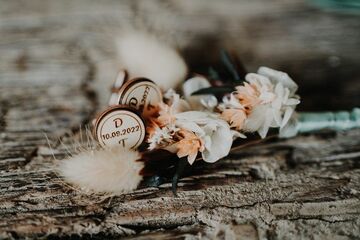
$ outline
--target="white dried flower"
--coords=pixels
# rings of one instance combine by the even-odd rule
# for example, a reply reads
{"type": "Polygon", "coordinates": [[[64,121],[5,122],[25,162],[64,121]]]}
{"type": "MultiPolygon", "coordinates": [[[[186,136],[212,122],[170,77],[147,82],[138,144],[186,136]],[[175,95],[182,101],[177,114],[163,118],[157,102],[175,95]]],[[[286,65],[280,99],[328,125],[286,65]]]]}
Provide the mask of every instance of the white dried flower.
{"type": "Polygon", "coordinates": [[[156,148],[165,147],[174,143],[173,137],[180,129],[175,126],[176,125],[170,124],[161,128],[158,126],[154,126],[154,133],[149,137],[147,141],[149,144],[149,150],[152,150],[156,148]]]}
{"type": "Polygon", "coordinates": [[[201,154],[204,161],[211,163],[215,162],[220,159],[228,155],[230,151],[232,145],[233,139],[233,134],[230,129],[230,127],[225,121],[220,119],[218,116],[208,112],[192,111],[187,112],[179,113],[175,115],[176,121],[176,125],[183,129],[193,132],[203,141],[205,147],[201,154]]]}
{"type": "Polygon", "coordinates": [[[246,80],[259,91],[259,97],[260,103],[255,105],[245,121],[244,130],[252,132],[256,130],[263,139],[266,135],[270,127],[278,128],[282,129],[288,122],[294,112],[296,105],[300,103],[299,96],[295,95],[297,88],[297,86],[293,80],[285,73],[264,67],[260,67],[257,74],[251,73],[246,76],[246,80]]]}

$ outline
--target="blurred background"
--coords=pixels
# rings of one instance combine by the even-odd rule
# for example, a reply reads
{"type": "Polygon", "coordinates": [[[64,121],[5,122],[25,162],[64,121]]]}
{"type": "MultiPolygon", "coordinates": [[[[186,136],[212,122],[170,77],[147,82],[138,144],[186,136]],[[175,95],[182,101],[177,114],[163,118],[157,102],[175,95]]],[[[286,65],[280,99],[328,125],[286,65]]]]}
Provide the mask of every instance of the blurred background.
{"type": "MultiPolygon", "coordinates": [[[[299,110],[321,110],[350,109],[360,104],[360,9],[358,0],[221,0],[174,0],[164,1],[148,0],[126,1],[54,0],[8,1],[2,0],[0,4],[0,67],[1,105],[6,105],[20,103],[45,93],[55,97],[59,92],[59,86],[65,86],[72,89],[81,87],[91,99],[90,103],[99,108],[105,104],[109,94],[108,90],[119,68],[115,45],[122,33],[132,28],[150,31],[179,49],[193,71],[199,71],[217,63],[220,49],[226,49],[236,53],[249,71],[256,71],[258,67],[263,65],[287,72],[300,86],[299,94],[303,97],[299,110]]],[[[69,105],[75,104],[67,97],[69,105]]],[[[79,94],[74,90],[70,95],[79,94]]]]}

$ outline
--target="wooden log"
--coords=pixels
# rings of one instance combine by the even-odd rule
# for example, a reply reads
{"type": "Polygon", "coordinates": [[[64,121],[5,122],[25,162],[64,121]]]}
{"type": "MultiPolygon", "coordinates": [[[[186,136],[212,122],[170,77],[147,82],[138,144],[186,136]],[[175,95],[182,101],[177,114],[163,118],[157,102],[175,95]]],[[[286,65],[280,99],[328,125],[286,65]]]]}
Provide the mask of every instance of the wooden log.
{"type": "Polygon", "coordinates": [[[359,32],[360,22],[358,16],[322,10],[304,0],[208,1],[204,0],[164,1],[109,1],[104,2],[72,1],[35,1],[1,1],[0,6],[0,225],[0,239],[51,238],[76,238],[181,239],[354,239],[360,236],[360,172],[359,168],[360,148],[360,129],[337,133],[329,131],[303,135],[287,140],[277,139],[234,152],[228,157],[214,164],[196,163],[190,176],[180,180],[177,198],[172,195],[170,182],[155,188],[141,188],[129,194],[119,195],[89,194],[67,184],[54,171],[56,164],[66,157],[74,135],[78,136],[80,126],[90,122],[95,113],[104,106],[109,95],[109,89],[118,69],[115,42],[128,25],[140,25],[157,33],[161,38],[176,43],[192,67],[201,71],[216,61],[219,48],[233,48],[251,71],[261,64],[287,71],[299,84],[303,98],[302,109],[313,110],[349,109],[359,104],[359,32]]]}

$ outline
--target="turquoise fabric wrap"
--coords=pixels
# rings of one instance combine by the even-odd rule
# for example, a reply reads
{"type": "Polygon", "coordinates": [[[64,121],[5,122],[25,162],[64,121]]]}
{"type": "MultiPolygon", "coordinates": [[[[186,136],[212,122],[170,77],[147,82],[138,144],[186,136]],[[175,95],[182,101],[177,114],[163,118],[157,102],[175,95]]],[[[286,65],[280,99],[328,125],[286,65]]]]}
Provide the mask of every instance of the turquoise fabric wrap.
{"type": "Polygon", "coordinates": [[[355,108],[351,111],[328,112],[318,113],[306,113],[308,112],[299,113],[298,123],[296,124],[297,132],[301,133],[305,132],[309,132],[322,129],[345,130],[353,128],[360,128],[360,108],[355,108]]]}
{"type": "Polygon", "coordinates": [[[323,129],[331,129],[339,131],[342,130],[346,130],[354,128],[360,128],[360,108],[355,108],[351,111],[327,112],[301,112],[294,115],[290,120],[286,126],[280,129],[279,134],[279,138],[286,138],[293,137],[300,133],[310,132],[323,129]]]}

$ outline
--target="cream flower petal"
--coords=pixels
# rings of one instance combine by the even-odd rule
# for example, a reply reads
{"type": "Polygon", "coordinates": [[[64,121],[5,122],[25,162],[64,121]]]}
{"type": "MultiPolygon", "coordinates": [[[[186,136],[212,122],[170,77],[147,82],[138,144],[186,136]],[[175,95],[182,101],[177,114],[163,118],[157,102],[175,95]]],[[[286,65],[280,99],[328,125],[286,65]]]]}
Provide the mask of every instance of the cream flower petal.
{"type": "Polygon", "coordinates": [[[276,99],[272,102],[272,107],[276,108],[274,109],[279,109],[281,108],[284,91],[284,88],[282,84],[280,83],[278,83],[275,88],[276,99]]]}
{"type": "Polygon", "coordinates": [[[222,100],[223,100],[223,104],[221,104],[219,105],[220,109],[231,108],[237,108],[242,109],[244,108],[237,98],[233,95],[235,94],[231,94],[228,96],[224,96],[222,100]]]}
{"type": "Polygon", "coordinates": [[[185,82],[182,87],[184,95],[186,98],[191,96],[191,94],[201,89],[210,87],[211,85],[210,83],[205,77],[201,76],[197,76],[192,78],[191,78],[186,81],[185,82]]]}
{"type": "Polygon", "coordinates": [[[276,124],[275,123],[274,127],[280,127],[282,123],[281,111],[277,110],[278,109],[273,109],[273,112],[274,120],[276,124]]]}
{"type": "Polygon", "coordinates": [[[287,100],[288,101],[290,94],[290,90],[287,88],[285,88],[284,92],[285,92],[283,96],[283,100],[282,103],[285,104],[286,104],[287,100]]]}
{"type": "Polygon", "coordinates": [[[250,83],[257,85],[271,85],[270,79],[265,76],[259,74],[253,73],[249,73],[245,76],[245,80],[249,82],[250,83]]]}
{"type": "Polygon", "coordinates": [[[187,101],[190,105],[193,110],[201,110],[205,108],[204,104],[202,102],[203,99],[211,99],[215,98],[216,99],[213,95],[209,94],[207,94],[192,96],[192,92],[193,93],[201,89],[207,88],[211,86],[210,82],[204,77],[202,76],[197,76],[187,80],[183,85],[183,90],[184,96],[187,101]]]}
{"type": "Polygon", "coordinates": [[[209,121],[203,128],[203,130],[207,133],[211,132],[216,131],[219,125],[219,122],[217,121],[209,121]]]}
{"type": "Polygon", "coordinates": [[[233,138],[234,140],[238,138],[247,138],[246,135],[243,134],[238,131],[232,130],[231,131],[232,135],[233,133],[233,138]]]}
{"type": "Polygon", "coordinates": [[[285,111],[284,115],[280,128],[282,128],[286,125],[293,114],[294,112],[294,108],[290,107],[287,107],[285,111]]]}
{"type": "Polygon", "coordinates": [[[211,137],[210,136],[206,136],[204,137],[203,137],[205,148],[205,149],[209,149],[210,148],[212,144],[211,137]]]}
{"type": "Polygon", "coordinates": [[[196,123],[190,120],[176,120],[176,122],[175,122],[178,127],[186,130],[191,131],[195,133],[203,135],[204,134],[205,134],[202,128],[196,123]]]}
{"type": "Polygon", "coordinates": [[[219,120],[219,124],[218,129],[212,132],[208,132],[207,135],[209,135],[211,139],[211,143],[205,144],[205,149],[202,153],[202,157],[204,161],[211,163],[215,162],[220,159],[228,155],[230,151],[233,140],[232,136],[233,136],[227,123],[224,121],[219,120]]]}
{"type": "Polygon", "coordinates": [[[291,137],[296,136],[296,135],[298,131],[298,127],[297,129],[298,123],[298,119],[295,111],[293,115],[292,113],[292,117],[289,120],[285,125],[285,126],[280,129],[279,136],[283,138],[287,138],[291,137]]]}
{"type": "Polygon", "coordinates": [[[263,124],[265,120],[266,114],[266,109],[269,107],[266,105],[257,105],[252,111],[250,115],[248,117],[245,122],[244,130],[250,132],[256,132],[263,124]]]}
{"type": "Polygon", "coordinates": [[[275,87],[275,90],[274,91],[276,95],[281,97],[281,99],[284,95],[285,89],[282,83],[278,82],[275,87]]]}
{"type": "Polygon", "coordinates": [[[290,106],[291,105],[296,105],[300,103],[300,100],[299,99],[291,98],[287,100],[285,104],[290,106]]]}
{"type": "Polygon", "coordinates": [[[190,165],[192,165],[194,162],[196,158],[197,154],[192,154],[188,155],[187,159],[190,165]]]}
{"type": "Polygon", "coordinates": [[[174,89],[171,88],[167,90],[164,94],[164,98],[170,100],[180,95],[176,93],[174,89]]]}
{"type": "Polygon", "coordinates": [[[263,66],[258,69],[258,74],[260,74],[267,77],[272,81],[276,83],[279,82],[281,82],[282,83],[284,87],[289,88],[289,89],[291,93],[295,93],[297,91],[298,87],[296,83],[291,79],[287,73],[279,71],[266,67],[263,66]]]}
{"type": "Polygon", "coordinates": [[[266,115],[265,120],[263,124],[259,130],[258,131],[258,132],[261,137],[261,138],[265,138],[270,127],[271,123],[273,119],[273,114],[271,110],[272,109],[267,109],[266,111],[266,115]]]}
{"type": "Polygon", "coordinates": [[[176,93],[173,89],[169,89],[164,95],[164,97],[167,101],[167,103],[171,109],[172,113],[175,114],[180,112],[189,111],[191,110],[191,107],[189,103],[185,100],[181,98],[179,94],[176,93]]]}
{"type": "Polygon", "coordinates": [[[180,119],[191,120],[189,119],[195,120],[200,119],[204,119],[208,118],[209,114],[205,112],[197,111],[185,111],[187,112],[177,113],[175,118],[180,119]]]}
{"type": "Polygon", "coordinates": [[[218,105],[218,101],[216,97],[212,95],[207,95],[209,96],[202,97],[200,100],[200,102],[207,110],[212,111],[213,111],[214,108],[218,105]]]}
{"type": "Polygon", "coordinates": [[[276,95],[274,93],[266,91],[262,91],[259,97],[259,99],[262,101],[260,102],[264,104],[272,102],[276,97],[276,95]]]}

